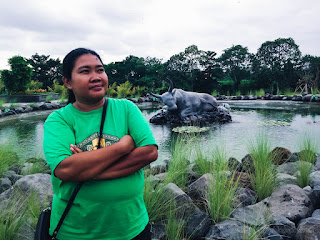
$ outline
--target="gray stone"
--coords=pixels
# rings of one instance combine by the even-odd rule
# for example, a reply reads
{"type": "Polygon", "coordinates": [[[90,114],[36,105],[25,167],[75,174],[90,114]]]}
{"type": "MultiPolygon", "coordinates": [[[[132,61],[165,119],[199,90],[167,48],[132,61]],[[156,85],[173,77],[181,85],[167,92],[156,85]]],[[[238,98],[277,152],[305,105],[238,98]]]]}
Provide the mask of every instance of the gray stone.
{"type": "Polygon", "coordinates": [[[320,171],[316,171],[310,174],[310,184],[311,188],[314,188],[316,186],[320,186],[320,171]]]}
{"type": "Polygon", "coordinates": [[[164,225],[160,225],[154,224],[155,225],[151,225],[151,239],[154,240],[166,240],[166,232],[165,227],[164,225]]]}
{"type": "Polygon", "coordinates": [[[190,197],[194,200],[197,201],[201,200],[206,196],[210,182],[214,181],[212,174],[208,174],[205,174],[198,179],[187,187],[187,192],[190,197]]]}
{"type": "Polygon", "coordinates": [[[319,171],[320,169],[320,156],[317,156],[316,162],[313,170],[315,171],[319,171]]]}
{"type": "Polygon", "coordinates": [[[313,211],[313,206],[311,201],[304,191],[304,190],[299,187],[295,185],[288,184],[280,187],[274,191],[270,197],[266,201],[268,202],[270,211],[273,216],[281,216],[286,217],[293,222],[298,223],[302,219],[310,216],[313,211]]]}
{"type": "Polygon", "coordinates": [[[0,178],[0,193],[4,192],[5,191],[11,187],[12,185],[12,184],[9,178],[7,177],[3,178],[0,178]]]}
{"type": "Polygon", "coordinates": [[[186,235],[188,239],[193,240],[193,239],[197,239],[205,237],[209,230],[211,226],[210,216],[207,214],[203,212],[199,211],[198,210],[195,214],[191,215],[186,224],[185,231],[185,235],[186,235]]]}
{"type": "Polygon", "coordinates": [[[299,169],[299,162],[288,162],[286,163],[285,163],[277,167],[277,171],[278,173],[282,173],[294,176],[295,174],[299,169]]]}
{"type": "MultiPolygon", "coordinates": [[[[13,188],[11,192],[2,194],[6,194],[6,198],[10,198],[13,193],[17,193],[20,194],[26,198],[28,198],[31,193],[31,192],[35,192],[38,194],[40,202],[42,204],[41,208],[44,208],[51,204],[53,197],[53,191],[51,181],[51,176],[48,174],[35,174],[31,175],[28,175],[23,177],[16,182],[13,186],[13,188]]],[[[0,196],[0,200],[2,198],[1,197],[2,193],[0,196]]]]}
{"type": "Polygon", "coordinates": [[[163,173],[167,172],[168,168],[168,166],[165,162],[154,166],[151,166],[151,174],[154,175],[161,173],[163,173]]]}
{"type": "Polygon", "coordinates": [[[235,209],[231,214],[231,218],[239,221],[247,225],[254,226],[262,226],[266,225],[267,222],[265,216],[269,215],[269,211],[267,207],[263,202],[259,202],[259,203],[252,205],[235,209]]]}
{"type": "Polygon", "coordinates": [[[237,187],[235,194],[235,207],[243,207],[251,205],[256,203],[257,199],[257,197],[256,193],[252,190],[248,188],[237,187]]]}
{"type": "Polygon", "coordinates": [[[312,217],[316,217],[319,218],[320,216],[320,209],[316,209],[312,214],[312,217]]]}
{"type": "Polygon", "coordinates": [[[16,174],[16,172],[12,170],[9,170],[3,173],[3,177],[6,178],[6,177],[9,178],[9,179],[11,182],[13,184],[23,176],[16,174]]]}
{"type": "Polygon", "coordinates": [[[277,173],[276,178],[277,178],[277,182],[279,185],[280,186],[284,185],[291,184],[297,185],[297,178],[294,176],[284,173],[277,173]]]}
{"type": "Polygon", "coordinates": [[[312,190],[314,198],[313,201],[314,199],[314,205],[316,208],[320,207],[320,185],[316,185],[318,186],[314,186],[314,188],[312,190]]]}
{"type": "Polygon", "coordinates": [[[186,219],[187,219],[193,214],[197,211],[200,211],[195,205],[190,197],[176,185],[173,183],[168,183],[163,189],[163,194],[167,197],[169,201],[173,203],[177,209],[177,218],[186,219]]]}
{"type": "Polygon", "coordinates": [[[247,233],[249,234],[252,230],[252,228],[248,226],[247,226],[240,222],[235,220],[226,220],[224,221],[219,223],[211,227],[208,233],[205,238],[205,240],[215,240],[219,239],[236,240],[244,240],[243,236],[247,233]]]}
{"type": "Polygon", "coordinates": [[[287,240],[294,239],[296,235],[297,231],[296,227],[294,223],[288,219],[284,217],[279,216],[275,216],[270,219],[270,227],[274,229],[275,229],[275,231],[281,235],[284,240],[287,240]]]}
{"type": "Polygon", "coordinates": [[[303,219],[298,225],[296,240],[315,240],[320,239],[320,219],[315,217],[308,217],[310,218],[303,219]]]}
{"type": "Polygon", "coordinates": [[[274,240],[283,240],[283,237],[277,232],[273,229],[272,228],[268,228],[264,230],[263,233],[263,239],[274,240]]]}

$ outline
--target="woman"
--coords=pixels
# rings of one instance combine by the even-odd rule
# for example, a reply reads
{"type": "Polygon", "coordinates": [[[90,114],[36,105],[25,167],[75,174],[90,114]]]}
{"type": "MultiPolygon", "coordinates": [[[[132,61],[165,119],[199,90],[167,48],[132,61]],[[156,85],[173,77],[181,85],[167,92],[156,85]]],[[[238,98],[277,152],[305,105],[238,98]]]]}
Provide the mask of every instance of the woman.
{"type": "Polygon", "coordinates": [[[108,103],[103,131],[103,141],[101,141],[103,148],[97,149],[97,145],[103,107],[108,86],[108,78],[104,70],[101,59],[97,53],[89,49],[79,48],[68,53],[63,61],[63,81],[69,92],[69,105],[54,112],[45,121],[43,146],[46,159],[52,170],[52,182],[54,194],[49,233],[52,234],[57,225],[75,187],[80,182],[84,182],[74,201],[72,206],[57,235],[58,240],[101,239],[127,240],[132,239],[150,239],[149,221],[143,198],[143,190],[144,178],[142,168],[158,158],[157,146],[148,123],[137,107],[131,102],[126,100],[108,99],[108,103]]]}

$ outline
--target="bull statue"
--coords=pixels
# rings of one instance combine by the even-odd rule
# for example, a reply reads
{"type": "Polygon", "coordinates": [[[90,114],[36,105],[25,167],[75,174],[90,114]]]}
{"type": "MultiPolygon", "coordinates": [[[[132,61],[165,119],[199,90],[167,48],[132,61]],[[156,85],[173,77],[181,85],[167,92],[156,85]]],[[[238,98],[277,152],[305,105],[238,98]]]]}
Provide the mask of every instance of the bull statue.
{"type": "Polygon", "coordinates": [[[219,105],[214,97],[208,94],[204,93],[191,92],[185,91],[181,89],[173,89],[172,81],[168,79],[170,82],[170,86],[167,92],[166,92],[161,95],[150,93],[153,96],[157,98],[167,106],[167,110],[171,113],[175,113],[175,112],[179,114],[181,118],[186,118],[184,117],[195,115],[199,115],[204,112],[209,112],[216,111],[219,105]]]}

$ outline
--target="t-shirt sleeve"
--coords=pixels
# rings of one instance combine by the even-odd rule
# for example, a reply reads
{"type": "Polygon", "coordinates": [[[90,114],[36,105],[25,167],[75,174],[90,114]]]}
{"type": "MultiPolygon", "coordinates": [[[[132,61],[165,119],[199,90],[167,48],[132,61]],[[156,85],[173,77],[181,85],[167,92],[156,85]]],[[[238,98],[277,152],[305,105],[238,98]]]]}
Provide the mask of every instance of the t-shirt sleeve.
{"type": "Polygon", "coordinates": [[[128,127],[130,136],[133,138],[135,143],[137,147],[140,147],[148,145],[154,145],[158,146],[154,138],[152,131],[148,122],[140,110],[135,104],[130,101],[128,101],[128,127]]]}
{"type": "Polygon", "coordinates": [[[72,154],[70,148],[70,144],[75,144],[75,137],[72,129],[71,128],[58,112],[53,112],[47,119],[44,125],[43,148],[46,160],[52,171],[53,172],[59,163],[66,158],[72,154]]]}

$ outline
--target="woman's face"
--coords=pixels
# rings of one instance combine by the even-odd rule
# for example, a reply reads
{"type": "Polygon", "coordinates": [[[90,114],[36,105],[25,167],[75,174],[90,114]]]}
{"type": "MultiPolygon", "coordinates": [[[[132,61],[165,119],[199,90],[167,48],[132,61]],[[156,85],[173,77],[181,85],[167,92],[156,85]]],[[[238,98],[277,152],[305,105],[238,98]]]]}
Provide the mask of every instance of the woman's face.
{"type": "Polygon", "coordinates": [[[65,85],[74,92],[75,97],[77,101],[84,103],[93,103],[98,101],[105,96],[108,86],[108,77],[101,62],[97,56],[90,54],[84,54],[79,57],[76,61],[71,75],[71,80],[65,82],[65,85]]]}

